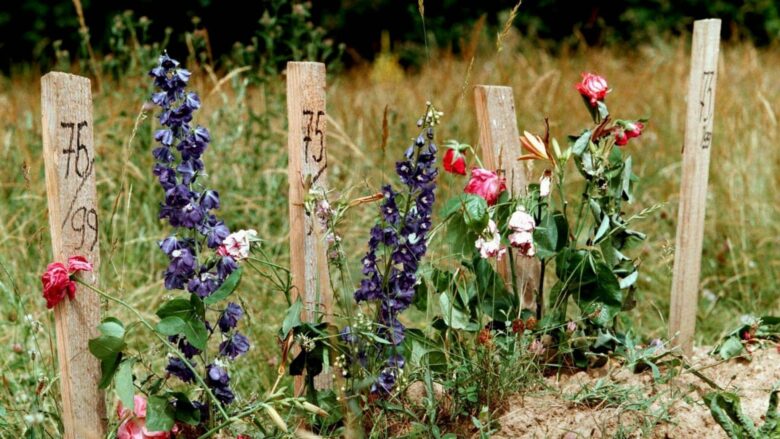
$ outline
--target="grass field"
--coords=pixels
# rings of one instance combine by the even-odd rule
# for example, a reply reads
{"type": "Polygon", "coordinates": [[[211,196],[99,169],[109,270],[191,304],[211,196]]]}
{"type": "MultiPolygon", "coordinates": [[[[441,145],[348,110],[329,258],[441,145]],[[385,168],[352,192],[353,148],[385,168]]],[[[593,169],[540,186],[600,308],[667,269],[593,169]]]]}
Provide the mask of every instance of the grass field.
{"type": "MultiPolygon", "coordinates": [[[[588,122],[574,87],[581,71],[597,71],[610,81],[613,114],[650,118],[647,134],[629,145],[640,180],[635,211],[659,202],[665,205],[639,227],[649,235],[643,248],[638,307],[631,313],[637,331],[648,338],[665,337],[674,244],[689,55],[685,38],[665,44],[627,49],[583,49],[552,54],[524,42],[507,41],[502,52],[487,44],[477,50],[474,58],[434,50],[427,63],[416,72],[402,72],[392,61],[361,67],[330,77],[328,90],[330,186],[356,197],[375,192],[413,134],[414,123],[429,99],[445,112],[438,141],[454,138],[475,145],[478,138],[473,102],[473,84],[500,84],[514,87],[519,128],[541,133],[545,115],[550,117],[552,135],[560,140],[588,122]],[[384,106],[388,107],[390,134],[387,152],[380,151],[384,106]]],[[[710,345],[744,313],[777,314],[780,261],[779,129],[776,111],[780,108],[780,52],[741,44],[722,46],[708,197],[697,342],[710,345]]],[[[0,354],[3,380],[0,407],[9,413],[0,424],[4,436],[30,412],[41,411],[55,415],[58,388],[53,360],[53,314],[46,311],[40,291],[40,275],[51,258],[41,146],[39,71],[21,70],[0,79],[0,298],[0,354]]],[[[106,78],[102,91],[94,90],[97,187],[100,202],[102,267],[100,275],[102,287],[149,312],[167,297],[160,278],[166,261],[156,245],[167,229],[156,217],[161,193],[151,174],[151,144],[155,121],[141,111],[151,87],[141,70],[118,79],[106,78]]],[[[284,123],[283,79],[260,86],[247,86],[239,73],[217,90],[205,70],[194,67],[193,81],[204,102],[197,121],[209,127],[214,141],[205,158],[209,182],[223,196],[222,216],[232,229],[254,227],[279,263],[287,266],[286,131],[284,123]]],[[[241,362],[260,366],[242,369],[235,378],[246,397],[272,385],[279,354],[275,339],[285,303],[259,281],[244,283],[241,294],[250,318],[242,324],[255,346],[241,362]]],[[[366,246],[367,228],[374,212],[369,205],[342,232],[346,247],[355,264],[366,246]]],[[[465,181],[443,175],[445,191],[459,190],[465,181]]],[[[123,315],[112,306],[105,313],[123,315]]]]}

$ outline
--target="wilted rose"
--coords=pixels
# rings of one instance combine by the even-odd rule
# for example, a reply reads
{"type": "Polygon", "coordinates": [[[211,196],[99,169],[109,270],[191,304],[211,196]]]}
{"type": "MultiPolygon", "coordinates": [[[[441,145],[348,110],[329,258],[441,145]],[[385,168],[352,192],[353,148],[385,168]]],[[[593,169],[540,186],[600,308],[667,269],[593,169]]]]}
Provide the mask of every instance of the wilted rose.
{"type": "Polygon", "coordinates": [[[76,287],[75,283],[71,280],[67,269],[63,263],[53,263],[48,265],[46,272],[42,276],[43,292],[43,296],[46,300],[48,309],[53,308],[67,296],[72,300],[75,296],[76,287]]]}
{"type": "Polygon", "coordinates": [[[506,249],[501,246],[501,237],[495,222],[491,219],[488,224],[488,226],[483,232],[484,236],[480,236],[475,243],[475,247],[480,251],[480,256],[484,259],[495,257],[499,260],[502,258],[506,251],[506,249]]]}
{"type": "Polygon", "coordinates": [[[505,178],[500,176],[495,172],[480,168],[474,168],[471,172],[471,178],[463,191],[480,196],[486,200],[488,205],[494,205],[501,193],[506,190],[505,178]]]}

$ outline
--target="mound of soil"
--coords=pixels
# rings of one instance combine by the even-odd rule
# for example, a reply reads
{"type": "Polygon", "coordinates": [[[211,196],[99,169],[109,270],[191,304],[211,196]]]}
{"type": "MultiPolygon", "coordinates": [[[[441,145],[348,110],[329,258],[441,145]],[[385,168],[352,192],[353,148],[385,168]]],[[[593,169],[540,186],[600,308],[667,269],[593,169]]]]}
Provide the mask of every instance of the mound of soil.
{"type": "MultiPolygon", "coordinates": [[[[511,398],[507,412],[499,418],[500,430],[492,437],[501,438],[654,438],[728,438],[703,402],[702,395],[711,390],[704,380],[685,369],[678,369],[679,375],[655,380],[650,370],[638,374],[617,365],[609,364],[603,368],[571,375],[547,378],[547,390],[511,398]]],[[[780,379],[780,355],[775,348],[754,352],[751,361],[735,359],[724,361],[708,356],[705,348],[698,348],[690,360],[690,366],[725,390],[738,394],[741,398],[743,411],[759,426],[763,421],[772,387],[780,379]]],[[[669,371],[660,370],[663,377],[669,371]]]]}

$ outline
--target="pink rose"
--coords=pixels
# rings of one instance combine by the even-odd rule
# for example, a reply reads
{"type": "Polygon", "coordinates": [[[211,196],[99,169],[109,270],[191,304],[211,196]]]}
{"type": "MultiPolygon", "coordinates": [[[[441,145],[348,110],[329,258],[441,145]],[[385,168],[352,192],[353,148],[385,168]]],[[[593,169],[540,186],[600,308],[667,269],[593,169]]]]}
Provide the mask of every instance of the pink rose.
{"type": "Polygon", "coordinates": [[[84,256],[74,256],[68,259],[68,271],[70,275],[74,274],[81,271],[87,271],[89,272],[93,271],[93,266],[87,260],[84,256]]]}
{"type": "Polygon", "coordinates": [[[593,107],[597,106],[598,101],[603,101],[609,91],[607,81],[603,77],[589,73],[582,73],[582,81],[576,85],[577,90],[586,98],[588,99],[591,106],[593,107]]]}
{"type": "Polygon", "coordinates": [[[628,143],[629,139],[626,133],[622,128],[618,128],[615,132],[615,144],[619,146],[624,146],[628,143]]]}
{"type": "Polygon", "coordinates": [[[471,172],[471,177],[464,190],[464,192],[477,195],[485,199],[488,205],[494,205],[497,200],[499,195],[506,189],[505,178],[498,176],[495,172],[480,168],[474,168],[471,172]]]}
{"type": "Polygon", "coordinates": [[[75,296],[76,285],[70,278],[68,270],[63,263],[53,263],[48,265],[46,272],[42,276],[43,292],[43,296],[46,300],[48,309],[53,308],[67,296],[72,300],[75,296]]]}
{"type": "Polygon", "coordinates": [[[72,276],[81,271],[92,271],[93,267],[84,256],[74,256],[68,259],[67,267],[63,264],[58,262],[49,264],[45,272],[41,278],[43,286],[43,296],[46,300],[48,309],[53,308],[67,296],[71,300],[75,299],[76,285],[72,278],[72,276]]]}
{"type": "Polygon", "coordinates": [[[625,133],[628,138],[632,138],[639,137],[644,129],[644,124],[638,121],[636,122],[629,122],[625,123],[625,133]]]}

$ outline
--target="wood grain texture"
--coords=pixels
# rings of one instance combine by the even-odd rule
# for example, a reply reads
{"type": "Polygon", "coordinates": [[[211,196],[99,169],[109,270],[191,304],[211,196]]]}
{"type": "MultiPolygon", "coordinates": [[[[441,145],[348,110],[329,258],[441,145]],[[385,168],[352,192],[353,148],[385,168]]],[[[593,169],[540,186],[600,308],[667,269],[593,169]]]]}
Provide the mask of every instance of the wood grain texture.
{"type": "MultiPolygon", "coordinates": [[[[63,263],[72,255],[84,255],[94,266],[94,273],[83,273],[82,280],[96,284],[100,265],[95,177],[95,147],[94,149],[91,87],[89,79],[59,72],[53,72],[42,77],[42,134],[50,228],[54,260],[63,263]]],[[[65,439],[101,438],[105,436],[106,414],[104,395],[98,388],[101,371],[99,361],[88,352],[88,341],[98,335],[97,327],[100,322],[100,302],[98,296],[81,287],[72,301],[66,299],[55,308],[56,336],[62,398],[62,418],[65,429],[65,439]]]]}
{"type": "Polygon", "coordinates": [[[694,24],[690,77],[688,85],[686,123],[683,151],[681,187],[672,284],[669,334],[676,345],[681,347],[686,354],[690,354],[694,337],[699,289],[702,245],[704,230],[710,154],[712,139],[721,21],[717,19],[697,20],[694,24]]]}
{"type": "MultiPolygon", "coordinates": [[[[513,196],[525,196],[530,174],[527,163],[516,160],[522,154],[512,88],[504,86],[476,85],[475,90],[475,102],[483,164],[487,169],[500,170],[505,175],[509,192],[513,196]]],[[[535,298],[539,283],[540,264],[537,259],[518,256],[515,260],[515,272],[517,285],[522,288],[522,308],[536,310],[535,298]]],[[[511,291],[511,271],[509,257],[497,266],[498,271],[505,280],[511,291]]]]}
{"type": "MultiPolygon", "coordinates": [[[[293,298],[302,297],[304,305],[302,320],[315,323],[321,315],[324,321],[330,321],[332,311],[332,296],[327,261],[327,248],[321,228],[312,212],[308,212],[304,205],[307,194],[313,190],[319,193],[327,192],[327,159],[326,136],[326,72],[324,64],[309,62],[288,62],[287,67],[288,150],[289,158],[288,170],[289,190],[290,249],[293,298]]],[[[331,371],[324,371],[314,379],[318,388],[329,387],[331,383],[331,371]]],[[[296,379],[296,390],[302,389],[302,380],[296,379]]]]}

